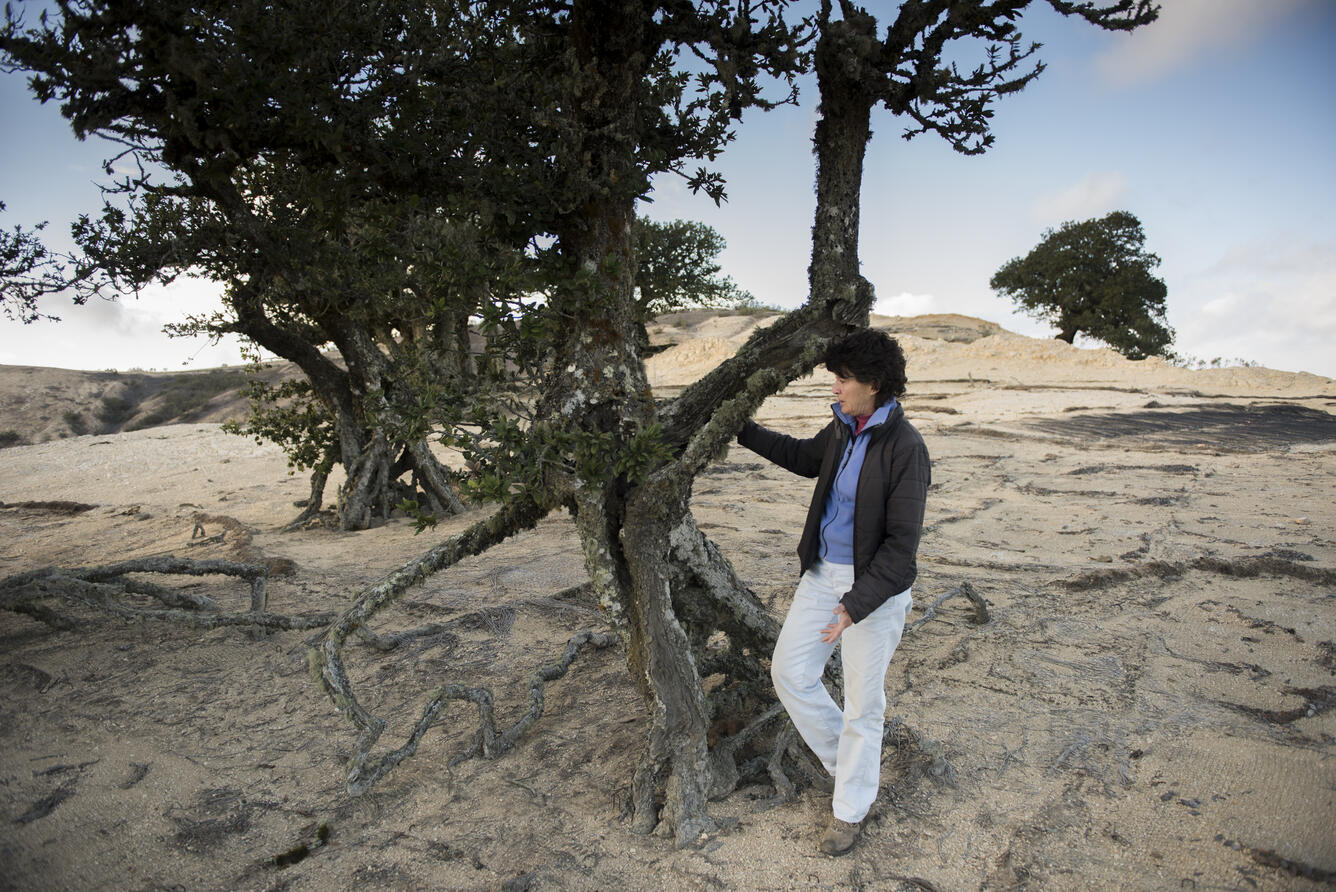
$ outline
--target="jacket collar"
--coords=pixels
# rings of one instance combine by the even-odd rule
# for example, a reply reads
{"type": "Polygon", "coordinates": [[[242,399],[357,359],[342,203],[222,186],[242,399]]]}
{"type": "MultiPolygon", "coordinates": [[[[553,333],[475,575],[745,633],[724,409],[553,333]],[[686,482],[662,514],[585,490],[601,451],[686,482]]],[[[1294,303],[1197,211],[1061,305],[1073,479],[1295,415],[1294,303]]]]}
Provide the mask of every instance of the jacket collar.
{"type": "MultiPolygon", "coordinates": [[[[868,431],[887,422],[899,408],[898,401],[893,398],[886,403],[876,409],[863,430],[868,431]]],[[[851,432],[857,428],[857,420],[843,412],[839,406],[839,402],[834,402],[831,407],[834,415],[848,427],[851,432]]]]}

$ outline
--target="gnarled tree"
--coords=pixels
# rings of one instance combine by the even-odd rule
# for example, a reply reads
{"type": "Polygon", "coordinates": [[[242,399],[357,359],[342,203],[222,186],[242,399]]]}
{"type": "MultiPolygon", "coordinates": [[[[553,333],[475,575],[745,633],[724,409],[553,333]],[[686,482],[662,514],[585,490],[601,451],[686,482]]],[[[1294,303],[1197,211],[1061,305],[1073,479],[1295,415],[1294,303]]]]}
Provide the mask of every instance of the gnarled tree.
{"type": "MultiPolygon", "coordinates": [[[[778,626],[692,519],[689,502],[693,480],[765,398],[810,369],[825,339],[866,323],[874,292],[857,271],[859,189],[871,109],[878,102],[918,123],[915,132],[938,131],[960,152],[981,152],[992,139],[986,127],[992,98],[1020,88],[1039,73],[1012,22],[1025,3],[906,3],[882,39],[873,16],[849,3],[821,9],[815,59],[822,95],[816,141],[818,194],[808,303],[753,337],[736,355],[669,403],[654,404],[643,373],[631,275],[632,198],[648,165],[633,152],[637,116],[653,112],[643,86],[665,21],[683,29],[671,15],[634,2],[575,3],[563,45],[587,76],[568,105],[576,119],[588,195],[557,228],[558,244],[575,284],[555,291],[543,314],[562,323],[542,345],[550,358],[521,447],[532,458],[510,466],[545,468],[541,474],[513,478],[514,488],[498,514],[405,567],[403,574],[368,592],[320,641],[312,660],[329,694],[364,732],[349,779],[359,787],[386,764],[368,755],[384,724],[359,703],[343,668],[343,642],[416,580],[535,522],[545,512],[564,503],[575,514],[590,577],[604,607],[623,621],[631,669],[652,710],[646,753],[632,779],[634,826],[647,832],[663,821],[684,845],[712,828],[706,801],[733,788],[749,749],[778,716],[763,668],[778,626]],[[944,66],[943,53],[954,40],[996,40],[983,65],[966,75],[944,66]],[[724,715],[741,731],[711,744],[707,731],[724,715]],[[707,691],[702,680],[713,674],[724,678],[707,691]]],[[[1154,16],[1150,4],[1051,4],[1105,27],[1132,27],[1154,16]]],[[[727,98],[729,47],[714,45],[727,98]]]]}
{"type": "Polygon", "coordinates": [[[331,18],[307,4],[157,2],[124,4],[92,1],[61,4],[60,15],[29,29],[9,18],[0,41],[11,66],[29,71],[39,100],[58,99],[77,136],[99,134],[124,147],[106,170],[132,170],[109,184],[105,211],[73,227],[83,255],[69,281],[83,290],[131,291],[187,273],[211,278],[224,285],[226,311],[216,318],[191,320],[186,330],[241,334],[260,347],[299,365],[332,422],[332,456],[346,471],[338,512],[344,528],[363,528],[409,492],[399,478],[409,473],[425,507],[444,514],[461,508],[449,476],[413,420],[422,404],[446,392],[468,392],[467,322],[516,294],[529,228],[493,213],[492,202],[505,201],[508,215],[527,201],[509,193],[508,166],[540,168],[542,159],[480,156],[469,110],[484,100],[530,110],[543,105],[516,86],[543,82],[514,76],[525,60],[499,57],[505,42],[483,56],[489,65],[461,64],[490,33],[491,20],[401,3],[362,4],[331,18]],[[442,388],[425,395],[413,387],[414,375],[442,388]]]}
{"type": "Polygon", "coordinates": [[[1132,360],[1154,355],[1166,356],[1175,333],[1165,320],[1167,289],[1163,280],[1153,274],[1161,259],[1145,249],[1145,235],[1138,217],[1126,211],[1115,211],[1103,217],[1079,222],[1069,221],[1054,229],[1046,230],[1038,245],[1024,257],[1010,259],[991,277],[990,286],[1001,295],[1012,298],[1022,310],[1057,327],[1056,338],[1071,344],[1078,333],[1100,340],[1132,360]]]}

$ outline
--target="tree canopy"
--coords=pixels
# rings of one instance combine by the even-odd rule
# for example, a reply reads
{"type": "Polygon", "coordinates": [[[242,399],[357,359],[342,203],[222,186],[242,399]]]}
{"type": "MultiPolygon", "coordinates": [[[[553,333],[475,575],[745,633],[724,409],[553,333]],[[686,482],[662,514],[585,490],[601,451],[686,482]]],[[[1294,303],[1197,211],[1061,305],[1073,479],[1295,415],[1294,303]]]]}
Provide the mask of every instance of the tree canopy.
{"type": "Polygon", "coordinates": [[[1115,211],[1103,217],[1079,222],[1070,221],[1045,232],[1039,244],[1024,257],[1011,259],[994,274],[989,285],[999,294],[1011,298],[1022,310],[1057,327],[1057,338],[1072,343],[1079,333],[1103,342],[1131,359],[1168,355],[1175,332],[1165,322],[1167,287],[1153,272],[1161,258],[1145,249],[1145,236],[1139,219],[1127,211],[1115,211]]]}
{"type": "MultiPolygon", "coordinates": [[[[728,126],[748,105],[768,103],[758,86],[765,70],[786,78],[800,68],[799,38],[774,11],[758,21],[718,8],[675,7],[629,47],[641,74],[626,80],[622,121],[584,122],[605,102],[603,74],[578,58],[600,4],[492,3],[415,4],[385,0],[332,16],[301,3],[197,3],[177,0],[129,5],[92,1],[69,4],[31,29],[12,17],[1,39],[15,67],[28,69],[38,98],[59,100],[77,135],[99,133],[124,148],[117,169],[135,171],[109,184],[108,206],[75,226],[88,291],[132,291],[185,274],[212,278],[225,286],[223,312],[183,321],[179,332],[234,333],[302,368],[312,401],[276,425],[261,420],[250,429],[291,446],[297,463],[316,469],[305,518],[320,509],[325,469],[341,463],[348,474],[337,499],[338,522],[348,530],[364,527],[406,499],[438,515],[459,510],[458,483],[426,447],[427,433],[459,423],[487,424],[474,408],[509,389],[497,376],[533,379],[543,358],[532,336],[547,330],[562,287],[573,294],[590,275],[569,249],[589,228],[588,203],[634,202],[656,173],[675,173],[719,198],[723,186],[705,170],[687,171],[687,159],[712,157],[730,137],[728,126]],[[728,75],[677,72],[672,53],[687,47],[702,58],[730,55],[731,40],[755,45],[756,58],[718,63],[728,75]],[[594,172],[593,134],[618,150],[614,167],[594,172]],[[297,448],[297,418],[321,452],[297,448]]],[[[710,259],[722,245],[716,233],[688,224],[641,226],[636,280],[648,312],[660,311],[697,296],[713,304],[734,292],[710,259]]],[[[32,268],[41,245],[16,230],[13,254],[32,268]]],[[[6,292],[32,293],[37,282],[6,276],[6,292]]]]}

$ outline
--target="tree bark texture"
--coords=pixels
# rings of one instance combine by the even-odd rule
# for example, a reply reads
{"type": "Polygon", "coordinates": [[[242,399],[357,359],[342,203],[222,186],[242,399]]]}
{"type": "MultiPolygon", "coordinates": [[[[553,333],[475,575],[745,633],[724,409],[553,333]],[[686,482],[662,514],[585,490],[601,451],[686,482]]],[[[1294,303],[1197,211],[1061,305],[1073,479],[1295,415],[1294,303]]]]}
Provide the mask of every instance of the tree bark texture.
{"type": "Polygon", "coordinates": [[[813,232],[812,261],[808,271],[812,302],[837,302],[851,312],[861,308],[861,316],[843,320],[864,327],[873,301],[871,284],[860,275],[858,251],[861,187],[866,146],[870,138],[870,111],[877,98],[870,84],[875,83],[866,55],[871,47],[877,47],[876,19],[862,13],[848,11],[844,19],[826,23],[817,45],[815,58],[821,101],[813,144],[817,163],[817,201],[813,232]]]}
{"type": "Polygon", "coordinates": [[[256,630],[309,629],[326,626],[332,618],[329,614],[295,617],[268,613],[266,586],[269,569],[264,565],[221,560],[194,561],[170,556],[159,556],[128,560],[100,567],[67,569],[49,568],[17,574],[0,580],[0,609],[27,614],[57,629],[71,629],[78,625],[73,618],[52,611],[44,602],[54,598],[94,608],[126,620],[162,620],[184,622],[203,628],[242,626],[256,630]],[[173,589],[139,578],[139,574],[190,576],[222,575],[244,580],[249,584],[251,609],[244,613],[221,612],[216,603],[207,597],[173,589]],[[161,608],[144,607],[124,599],[126,595],[150,596],[163,604],[161,608]]]}

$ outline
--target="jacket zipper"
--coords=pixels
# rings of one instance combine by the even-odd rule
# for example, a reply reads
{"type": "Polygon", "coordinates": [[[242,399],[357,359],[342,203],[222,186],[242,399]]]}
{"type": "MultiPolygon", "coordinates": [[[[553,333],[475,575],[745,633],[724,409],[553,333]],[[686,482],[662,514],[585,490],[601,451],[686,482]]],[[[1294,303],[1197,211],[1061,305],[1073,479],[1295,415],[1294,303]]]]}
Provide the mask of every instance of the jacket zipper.
{"type": "MultiPolygon", "coordinates": [[[[849,435],[846,431],[842,431],[842,438],[846,436],[844,456],[837,472],[831,482],[831,486],[826,495],[828,500],[832,493],[837,489],[839,480],[852,457],[856,435],[849,435]]],[[[829,524],[827,524],[821,528],[821,554],[826,554],[829,550],[826,534],[829,524]]],[[[856,507],[857,482],[855,492],[855,509],[856,507]]]]}

